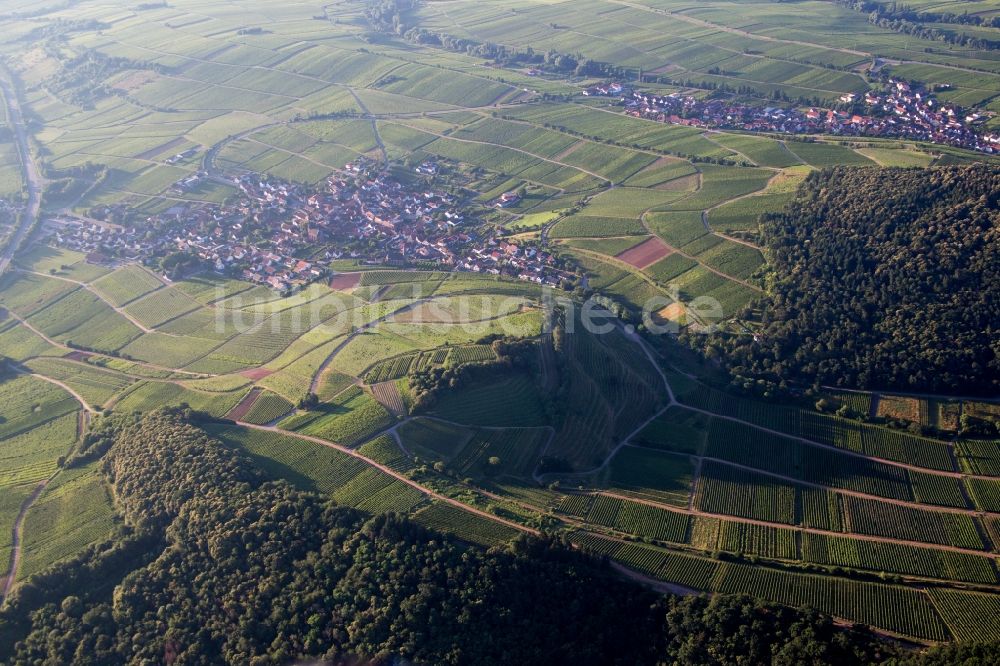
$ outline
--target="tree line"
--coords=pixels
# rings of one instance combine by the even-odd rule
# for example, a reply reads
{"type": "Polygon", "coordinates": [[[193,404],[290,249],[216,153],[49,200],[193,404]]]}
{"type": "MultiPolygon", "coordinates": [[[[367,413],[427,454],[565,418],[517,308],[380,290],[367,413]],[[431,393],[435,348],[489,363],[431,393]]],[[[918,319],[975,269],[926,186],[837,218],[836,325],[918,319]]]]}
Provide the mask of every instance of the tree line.
{"type": "Polygon", "coordinates": [[[876,26],[924,39],[939,41],[971,49],[986,50],[1000,50],[1000,40],[996,40],[978,37],[945,28],[929,27],[924,23],[957,24],[995,28],[1000,27],[1000,17],[984,18],[976,14],[962,13],[917,11],[904,4],[894,2],[888,3],[875,2],[870,0],[833,0],[839,5],[868,14],[868,22],[876,26]]]}

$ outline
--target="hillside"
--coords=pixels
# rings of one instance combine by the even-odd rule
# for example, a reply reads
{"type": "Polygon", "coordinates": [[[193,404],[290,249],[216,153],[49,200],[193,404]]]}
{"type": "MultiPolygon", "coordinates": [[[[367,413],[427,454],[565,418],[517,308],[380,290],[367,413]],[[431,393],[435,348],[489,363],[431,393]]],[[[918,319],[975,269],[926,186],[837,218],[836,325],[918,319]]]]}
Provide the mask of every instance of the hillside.
{"type": "Polygon", "coordinates": [[[1000,643],[1000,313],[997,245],[1000,118],[1000,0],[837,0],[833,2],[634,0],[355,0],[337,3],[179,0],[3,0],[0,12],[0,663],[392,663],[865,664],[911,658],[897,647],[928,649],[925,663],[990,662],[1000,643]]]}
{"type": "Polygon", "coordinates": [[[610,664],[640,664],[680,658],[690,664],[712,663],[720,656],[757,662],[773,651],[795,662],[806,655],[816,664],[861,664],[893,653],[864,631],[838,631],[827,616],[762,606],[736,597],[709,606],[705,599],[662,599],[613,575],[606,564],[570,550],[555,540],[521,539],[511,547],[482,551],[433,534],[395,514],[373,518],[283,483],[265,483],[249,459],[202,431],[177,410],[150,414],[140,423],[106,424],[115,438],[104,468],[116,491],[118,507],[135,529],[20,588],[0,617],[2,635],[23,637],[15,646],[0,643],[0,658],[20,663],[77,661],[84,654],[88,663],[281,663],[313,657],[341,663],[355,657],[387,663],[396,655],[421,663],[549,663],[610,664]],[[760,641],[733,642],[733,619],[754,616],[760,641]],[[685,627],[696,620],[703,628],[703,641],[692,643],[685,627]],[[107,584],[118,584],[112,605],[107,584]],[[91,583],[87,588],[75,584],[82,575],[91,583]]]}
{"type": "Polygon", "coordinates": [[[920,170],[835,168],[812,174],[786,210],[763,218],[763,234],[773,274],[768,296],[760,301],[760,327],[752,338],[712,339],[725,345],[724,361],[737,378],[762,379],[775,384],[786,382],[919,392],[996,395],[1000,390],[1000,202],[1000,168],[981,164],[920,170]]]}

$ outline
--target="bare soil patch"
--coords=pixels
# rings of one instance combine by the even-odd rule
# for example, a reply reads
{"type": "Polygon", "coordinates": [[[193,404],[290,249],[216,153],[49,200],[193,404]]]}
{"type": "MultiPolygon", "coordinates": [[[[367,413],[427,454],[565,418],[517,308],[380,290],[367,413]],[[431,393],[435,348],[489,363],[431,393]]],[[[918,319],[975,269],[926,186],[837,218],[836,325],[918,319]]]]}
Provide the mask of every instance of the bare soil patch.
{"type": "Polygon", "coordinates": [[[627,250],[618,254],[616,258],[640,269],[644,268],[669,255],[672,251],[670,247],[660,238],[654,236],[627,250]]]}
{"type": "Polygon", "coordinates": [[[256,381],[271,375],[275,371],[262,367],[244,370],[239,373],[242,376],[250,379],[256,381]]]}
{"type": "Polygon", "coordinates": [[[333,277],[329,284],[330,289],[344,291],[357,287],[360,283],[362,275],[359,271],[359,273],[342,273],[333,277]]]}
{"type": "Polygon", "coordinates": [[[261,394],[262,390],[258,388],[254,388],[234,407],[233,407],[227,415],[227,418],[237,421],[241,421],[245,417],[261,394]]]}
{"type": "Polygon", "coordinates": [[[687,322],[686,311],[683,304],[675,302],[658,311],[653,314],[653,318],[655,322],[661,324],[671,322],[684,326],[687,322]]]}

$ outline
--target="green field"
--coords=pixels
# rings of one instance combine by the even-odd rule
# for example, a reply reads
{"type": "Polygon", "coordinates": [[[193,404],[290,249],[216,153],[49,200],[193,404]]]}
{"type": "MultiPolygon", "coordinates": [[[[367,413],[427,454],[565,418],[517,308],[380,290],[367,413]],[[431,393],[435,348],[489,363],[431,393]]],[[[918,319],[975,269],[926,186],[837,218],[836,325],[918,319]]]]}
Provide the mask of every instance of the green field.
{"type": "MultiPolygon", "coordinates": [[[[42,177],[41,220],[0,279],[0,564],[10,560],[16,518],[25,507],[19,584],[105,540],[129,533],[102,460],[66,464],[89,421],[186,405],[213,436],[249,456],[264,476],[373,516],[396,513],[474,549],[509,544],[522,532],[507,523],[550,532],[652,579],[701,592],[747,595],[792,607],[803,606],[922,642],[995,640],[1000,633],[997,556],[1000,533],[1000,409],[991,401],[855,392],[849,382],[795,383],[782,355],[835,352],[804,336],[762,360],[780,392],[743,374],[745,357],[723,358],[732,341],[757,339],[789,301],[774,292],[780,258],[769,222],[794,203],[807,174],[840,166],[909,170],[996,158],[926,141],[729,123],[725,132],[706,113],[644,119],[618,96],[590,94],[612,80],[641,92],[683,96],[757,108],[862,111],[861,99],[895,76],[932,87],[982,134],[1000,128],[1000,6],[994,1],[914,0],[908,10],[953,13],[948,22],[923,16],[920,29],[878,20],[846,3],[508,0],[405,3],[393,26],[379,26],[375,16],[393,3],[244,3],[11,2],[1,17],[0,50],[21,107],[33,165],[42,177]],[[395,211],[388,195],[363,213],[372,224],[340,229],[342,213],[363,199],[343,197],[304,221],[280,197],[239,204],[239,175],[258,174],[321,193],[349,162],[377,164],[423,197],[395,211]],[[260,249],[287,254],[228,260],[219,208],[235,211],[260,249]],[[260,278],[301,259],[321,270],[279,294],[260,278]],[[435,191],[453,198],[463,215],[445,217],[435,191]],[[679,336],[658,336],[652,323],[678,322],[679,336]],[[509,207],[499,196],[512,190],[522,197],[509,207]],[[596,310],[603,333],[583,323],[596,310]],[[623,252],[655,248],[648,261],[623,252]],[[197,186],[177,184],[200,172],[197,186]]],[[[7,104],[0,117],[0,247],[28,193],[7,104]]],[[[371,618],[351,624],[346,634],[399,633],[373,606],[371,618]]],[[[323,617],[339,610],[304,596],[288,616],[323,617]]],[[[992,225],[995,201],[984,194],[983,206],[953,214],[992,225]]],[[[317,634],[282,652],[305,660],[328,637],[317,634]]],[[[241,635],[216,653],[258,660],[241,635]]],[[[115,604],[132,589],[127,577],[97,591],[115,604]]],[[[359,574],[357,593],[378,601],[382,592],[359,574]]],[[[167,638],[154,658],[187,660],[167,638]]],[[[402,648],[376,659],[430,660],[402,648]]],[[[940,247],[929,229],[922,252],[966,250],[940,247]]],[[[160,635],[177,630],[164,601],[160,635]]],[[[404,576],[411,553],[392,553],[404,576]]],[[[888,106],[877,115],[903,123],[888,106]]]]}

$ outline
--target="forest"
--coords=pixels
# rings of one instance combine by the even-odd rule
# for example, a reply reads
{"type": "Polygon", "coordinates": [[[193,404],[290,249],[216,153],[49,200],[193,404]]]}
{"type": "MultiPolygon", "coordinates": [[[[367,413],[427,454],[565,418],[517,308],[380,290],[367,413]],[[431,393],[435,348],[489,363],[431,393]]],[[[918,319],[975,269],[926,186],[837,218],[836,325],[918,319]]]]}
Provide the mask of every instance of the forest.
{"type": "Polygon", "coordinates": [[[116,418],[101,433],[116,431],[103,465],[127,526],[117,538],[37,576],[17,589],[0,618],[0,663],[124,664],[129,663],[285,663],[307,657],[334,663],[388,663],[400,655],[416,663],[705,664],[727,662],[843,664],[871,663],[904,656],[863,628],[844,629],[814,611],[771,606],[744,597],[664,597],[617,577],[606,563],[551,537],[525,539],[486,551],[446,538],[393,514],[372,517],[285,484],[266,481],[243,454],[206,435],[189,410],[164,409],[140,419],[116,418]]]}
{"type": "Polygon", "coordinates": [[[765,215],[761,220],[763,241],[770,264],[766,296],[755,305],[759,326],[752,335],[715,334],[698,342],[710,357],[722,359],[738,386],[771,392],[794,385],[815,385],[952,394],[996,394],[1000,388],[1000,216],[1000,167],[984,164],[925,169],[835,167],[809,175],[796,198],[783,212],[765,215]]]}

